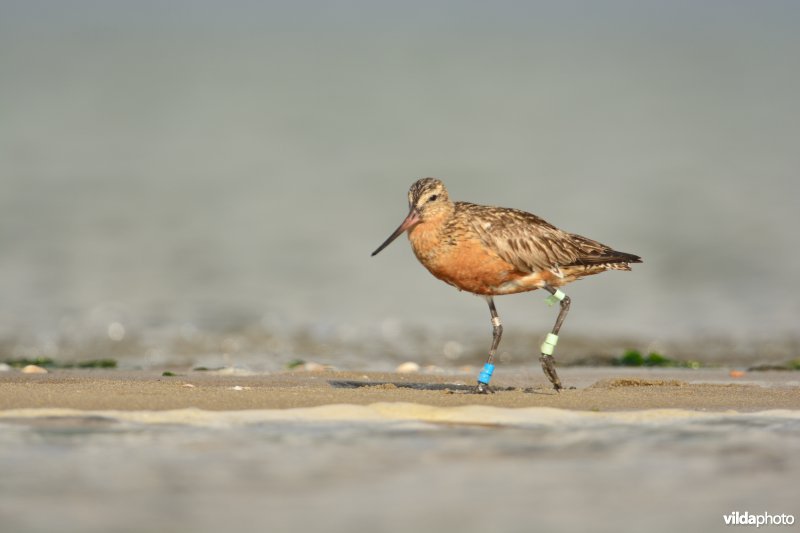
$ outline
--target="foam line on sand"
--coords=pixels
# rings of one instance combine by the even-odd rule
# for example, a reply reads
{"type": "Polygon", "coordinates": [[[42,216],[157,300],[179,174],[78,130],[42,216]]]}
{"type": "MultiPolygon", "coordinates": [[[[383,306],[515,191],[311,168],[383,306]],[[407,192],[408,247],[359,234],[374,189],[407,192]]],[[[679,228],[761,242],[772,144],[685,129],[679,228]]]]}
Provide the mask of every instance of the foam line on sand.
{"type": "Polygon", "coordinates": [[[733,411],[711,413],[680,409],[661,409],[603,412],[579,411],[544,407],[522,408],[506,408],[474,405],[455,407],[443,407],[401,402],[381,402],[366,405],[338,404],[304,408],[221,411],[214,411],[192,408],[169,410],[145,410],[137,411],[103,410],[92,411],[58,408],[15,409],[0,411],[0,423],[31,421],[84,420],[160,425],[181,425],[203,427],[230,427],[279,422],[315,423],[334,422],[372,423],[417,422],[432,424],[455,424],[497,426],[539,426],[607,424],[638,425],[662,425],[676,422],[765,418],[800,421],[800,410],[772,410],[744,413],[733,411]]]}

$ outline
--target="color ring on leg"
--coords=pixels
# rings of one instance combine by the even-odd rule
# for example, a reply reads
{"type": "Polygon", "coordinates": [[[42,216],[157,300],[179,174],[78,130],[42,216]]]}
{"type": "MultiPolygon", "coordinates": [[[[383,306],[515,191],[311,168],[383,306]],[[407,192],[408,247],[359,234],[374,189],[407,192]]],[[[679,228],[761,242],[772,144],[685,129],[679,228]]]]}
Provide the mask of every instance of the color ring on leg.
{"type": "Polygon", "coordinates": [[[550,296],[544,299],[548,306],[552,306],[557,302],[563,301],[566,296],[566,294],[557,288],[556,291],[550,296]]]}
{"type": "Polygon", "coordinates": [[[548,333],[546,338],[541,347],[541,353],[549,356],[553,354],[556,345],[558,341],[558,336],[552,333],[548,333]]]}
{"type": "Polygon", "coordinates": [[[478,378],[478,382],[483,384],[488,385],[491,379],[493,372],[495,368],[495,365],[488,363],[486,363],[483,368],[478,378]]]}

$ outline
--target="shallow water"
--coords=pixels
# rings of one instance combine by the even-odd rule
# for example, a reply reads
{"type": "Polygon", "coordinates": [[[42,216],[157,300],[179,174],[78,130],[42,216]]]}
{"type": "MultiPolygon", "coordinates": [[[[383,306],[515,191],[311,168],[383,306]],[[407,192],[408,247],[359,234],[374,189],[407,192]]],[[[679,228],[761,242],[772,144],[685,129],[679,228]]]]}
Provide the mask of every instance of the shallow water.
{"type": "MultiPolygon", "coordinates": [[[[421,269],[402,240],[372,259],[368,256],[406,214],[406,189],[416,177],[435,175],[445,179],[454,198],[531,210],[562,227],[645,257],[632,273],[613,272],[570,286],[573,305],[563,339],[613,340],[601,352],[616,355],[626,347],[687,353],[715,351],[737,361],[783,360],[797,355],[800,249],[796,243],[800,123],[800,70],[796,68],[800,3],[646,3],[622,1],[577,4],[426,2],[328,4],[175,2],[168,11],[157,2],[46,2],[0,2],[0,70],[6,72],[0,97],[0,351],[4,357],[92,358],[112,355],[130,366],[256,356],[277,367],[296,357],[353,367],[427,357],[443,365],[485,351],[490,330],[486,303],[446,287],[421,269]]],[[[554,315],[537,293],[497,299],[507,332],[502,349],[519,358],[550,328],[554,315]]]]}
{"type": "Polygon", "coordinates": [[[722,515],[735,511],[799,514],[795,482],[800,471],[800,419],[795,412],[778,411],[748,414],[709,414],[681,411],[650,411],[626,413],[583,413],[546,409],[440,408],[380,403],[372,407],[334,406],[302,410],[213,413],[193,410],[168,412],[96,413],[27,410],[0,419],[0,516],[4,532],[58,531],[267,531],[440,531],[444,529],[518,531],[645,531],[716,531],[724,529],[722,515]]]}

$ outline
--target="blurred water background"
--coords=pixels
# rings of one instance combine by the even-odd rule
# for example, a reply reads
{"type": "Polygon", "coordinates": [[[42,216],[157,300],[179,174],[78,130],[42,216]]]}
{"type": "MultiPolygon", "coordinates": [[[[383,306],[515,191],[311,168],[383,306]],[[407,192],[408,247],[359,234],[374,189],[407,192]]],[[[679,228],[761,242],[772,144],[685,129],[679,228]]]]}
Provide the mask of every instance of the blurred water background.
{"type": "MultiPolygon", "coordinates": [[[[440,283],[421,268],[403,239],[373,259],[368,255],[405,217],[407,187],[420,176],[441,177],[455,199],[526,209],[561,227],[644,257],[631,273],[608,273],[568,287],[574,305],[564,330],[562,360],[636,347],[701,359],[756,362],[797,356],[800,195],[800,3],[784,1],[641,2],[407,2],[17,1],[0,0],[0,344],[3,358],[45,356],[63,360],[113,356],[125,366],[227,362],[272,369],[298,357],[343,367],[377,367],[408,358],[444,365],[479,361],[489,344],[490,324],[485,302],[440,283]]],[[[556,315],[536,292],[497,299],[507,331],[501,349],[504,360],[527,360],[556,315]]]]}

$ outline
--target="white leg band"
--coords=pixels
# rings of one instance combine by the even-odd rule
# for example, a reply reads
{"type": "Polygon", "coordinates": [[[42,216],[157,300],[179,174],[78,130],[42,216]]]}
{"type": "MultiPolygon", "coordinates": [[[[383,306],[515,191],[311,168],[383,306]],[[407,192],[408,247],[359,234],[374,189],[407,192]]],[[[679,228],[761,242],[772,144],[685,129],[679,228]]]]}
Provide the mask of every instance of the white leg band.
{"type": "Polygon", "coordinates": [[[501,325],[501,321],[499,317],[493,317],[491,321],[491,322],[494,327],[498,327],[501,325]]]}

